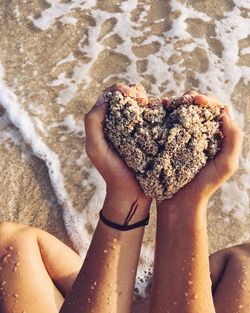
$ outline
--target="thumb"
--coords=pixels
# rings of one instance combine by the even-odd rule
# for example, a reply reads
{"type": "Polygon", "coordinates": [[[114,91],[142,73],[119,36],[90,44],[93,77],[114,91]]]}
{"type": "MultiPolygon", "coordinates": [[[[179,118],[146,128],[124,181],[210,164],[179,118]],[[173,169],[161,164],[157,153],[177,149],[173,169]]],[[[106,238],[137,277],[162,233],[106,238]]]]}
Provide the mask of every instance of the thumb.
{"type": "Polygon", "coordinates": [[[106,113],[106,109],[107,107],[104,98],[103,94],[101,94],[98,98],[95,104],[88,113],[86,113],[85,117],[91,114],[92,113],[94,113],[95,117],[101,121],[103,121],[106,113]]]}
{"type": "Polygon", "coordinates": [[[86,135],[86,142],[85,146],[86,152],[95,164],[96,159],[102,159],[106,154],[108,147],[108,145],[104,136],[103,128],[103,124],[107,108],[103,95],[100,95],[96,103],[89,112],[85,114],[84,118],[84,122],[86,135]]]}

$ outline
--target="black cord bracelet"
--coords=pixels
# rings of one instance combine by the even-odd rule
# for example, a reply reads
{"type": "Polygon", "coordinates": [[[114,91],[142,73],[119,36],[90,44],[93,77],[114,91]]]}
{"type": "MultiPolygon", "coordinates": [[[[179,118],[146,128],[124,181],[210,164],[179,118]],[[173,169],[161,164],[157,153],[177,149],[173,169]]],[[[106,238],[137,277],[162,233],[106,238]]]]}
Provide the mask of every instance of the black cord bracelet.
{"type": "Polygon", "coordinates": [[[144,219],[138,222],[131,225],[127,225],[126,222],[123,225],[115,223],[109,220],[103,215],[102,210],[99,213],[100,220],[105,224],[110,227],[113,228],[123,231],[127,231],[135,228],[148,225],[149,221],[149,219],[150,215],[148,213],[148,216],[144,219]]]}

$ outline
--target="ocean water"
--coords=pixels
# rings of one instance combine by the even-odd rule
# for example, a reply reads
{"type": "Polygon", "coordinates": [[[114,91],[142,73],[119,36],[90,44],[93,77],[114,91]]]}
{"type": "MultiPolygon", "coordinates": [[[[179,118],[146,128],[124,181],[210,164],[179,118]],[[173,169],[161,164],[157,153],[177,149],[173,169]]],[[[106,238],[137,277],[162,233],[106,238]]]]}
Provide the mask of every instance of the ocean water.
{"type": "MultiPolygon", "coordinates": [[[[0,50],[0,105],[3,110],[0,120],[0,144],[8,148],[9,139],[17,145],[23,139],[30,148],[32,153],[43,160],[46,164],[53,189],[59,203],[62,207],[64,221],[68,234],[81,255],[85,255],[95,227],[105,194],[105,185],[99,174],[91,165],[83,148],[85,135],[82,118],[104,88],[116,82],[141,82],[150,94],[167,96],[180,95],[187,90],[196,89],[203,93],[214,93],[222,103],[228,104],[232,110],[235,118],[244,130],[245,136],[239,171],[231,180],[227,182],[209,203],[209,232],[211,251],[249,239],[250,141],[247,137],[250,133],[250,0],[175,1],[141,1],[137,0],[119,1],[84,1],[76,0],[14,1],[0,3],[0,31],[1,35],[0,50]],[[8,125],[15,125],[14,130],[8,125]]],[[[150,283],[153,263],[154,235],[154,220],[146,235],[142,249],[136,287],[140,295],[145,295],[147,285],[150,283]]]]}

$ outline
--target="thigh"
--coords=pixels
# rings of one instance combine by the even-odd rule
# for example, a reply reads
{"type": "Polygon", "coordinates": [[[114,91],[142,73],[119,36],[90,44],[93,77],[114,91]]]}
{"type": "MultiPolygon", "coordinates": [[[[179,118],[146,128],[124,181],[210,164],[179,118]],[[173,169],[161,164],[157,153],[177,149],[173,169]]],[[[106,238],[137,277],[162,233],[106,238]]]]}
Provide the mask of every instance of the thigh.
{"type": "Polygon", "coordinates": [[[78,272],[82,262],[80,258],[70,249],[54,237],[40,230],[21,225],[10,223],[0,223],[0,257],[1,261],[0,268],[0,313],[7,313],[13,312],[38,313],[58,313],[64,300],[64,295],[71,286],[78,272]]]}
{"type": "Polygon", "coordinates": [[[250,313],[250,244],[246,243],[241,245],[236,246],[219,251],[210,256],[210,267],[214,302],[217,313],[250,313]]]}

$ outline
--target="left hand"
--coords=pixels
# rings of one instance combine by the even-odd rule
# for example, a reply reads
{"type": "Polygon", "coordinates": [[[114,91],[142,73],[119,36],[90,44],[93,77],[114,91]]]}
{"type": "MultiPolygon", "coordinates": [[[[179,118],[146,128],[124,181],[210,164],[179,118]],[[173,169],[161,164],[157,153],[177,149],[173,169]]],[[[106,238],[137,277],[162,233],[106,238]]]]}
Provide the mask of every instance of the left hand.
{"type": "MultiPolygon", "coordinates": [[[[193,179],[193,180],[178,191],[173,197],[158,204],[158,207],[164,207],[171,202],[176,202],[183,206],[183,204],[187,203],[200,201],[207,202],[210,196],[226,181],[233,175],[238,168],[243,136],[242,132],[230,115],[227,107],[225,107],[222,119],[222,130],[223,136],[221,149],[215,157],[214,159],[208,161],[206,165],[201,170],[193,179]]],[[[218,104],[218,100],[215,98],[197,94],[195,94],[196,103],[203,104],[208,103],[214,105],[218,104]]]]}

